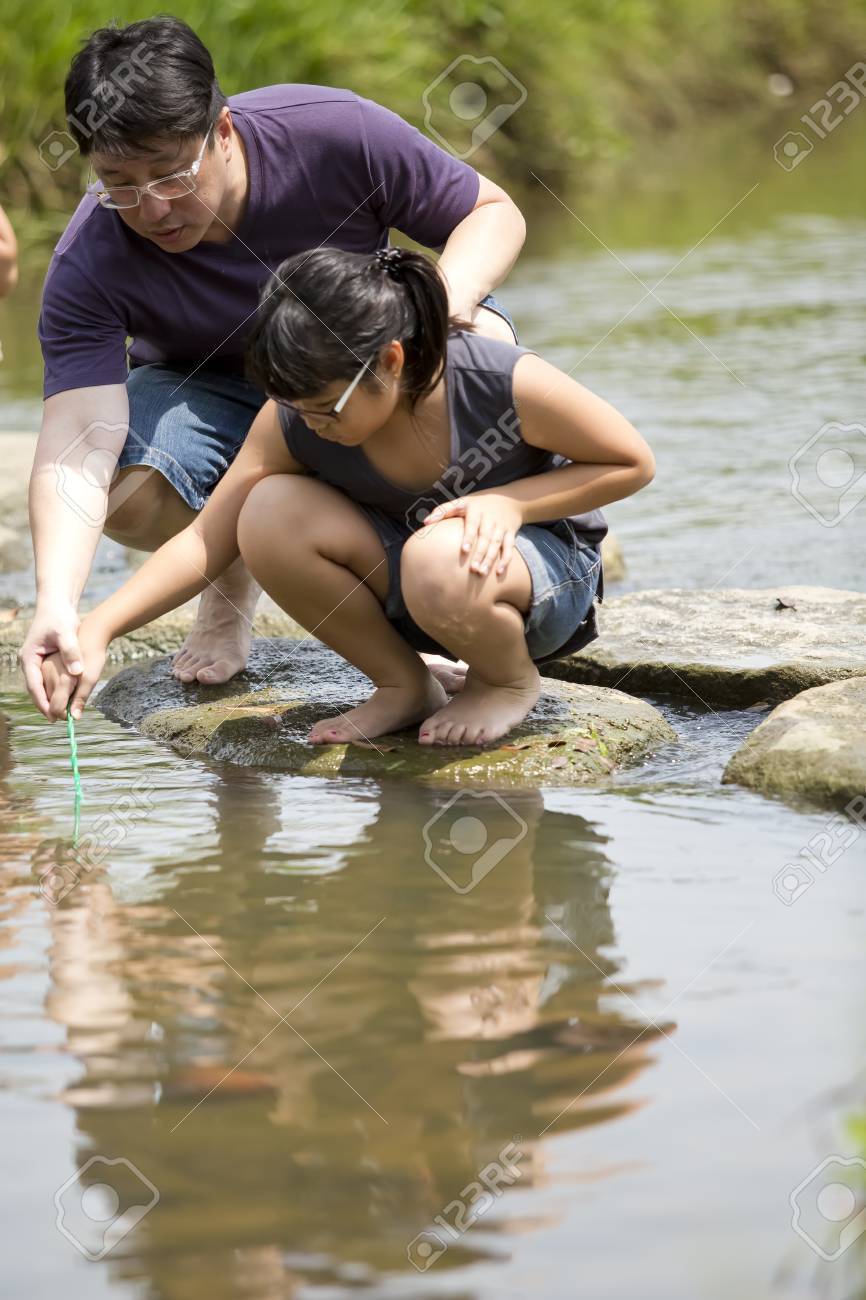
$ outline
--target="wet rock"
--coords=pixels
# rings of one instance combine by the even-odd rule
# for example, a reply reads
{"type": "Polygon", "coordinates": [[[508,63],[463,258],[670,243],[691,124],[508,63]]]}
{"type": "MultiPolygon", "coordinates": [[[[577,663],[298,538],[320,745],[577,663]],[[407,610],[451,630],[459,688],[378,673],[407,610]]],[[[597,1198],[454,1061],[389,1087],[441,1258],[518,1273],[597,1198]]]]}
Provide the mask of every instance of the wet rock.
{"type": "Polygon", "coordinates": [[[201,755],[241,765],[283,770],[308,775],[398,776],[444,785],[582,785],[606,780],[617,767],[637,761],[650,750],[677,737],[659,711],[644,702],[610,689],[550,682],[532,715],[499,745],[488,749],[419,746],[415,729],[366,743],[312,746],[305,740],[312,723],[358,704],[370,693],[369,681],[316,641],[255,641],[247,674],[219,687],[183,685],[172,678],[168,661],[128,668],[109,681],[95,701],[106,717],[135,726],[142,734],[166,742],[185,755],[201,755]]]}
{"type": "Polygon", "coordinates": [[[742,707],[762,701],[776,703],[809,688],[866,673],[866,593],[803,586],[748,590],[660,590],[637,592],[604,601],[599,611],[600,637],[583,651],[545,668],[549,675],[573,681],[609,686],[641,694],[664,694],[711,706],[742,707]]]}
{"type": "Polygon", "coordinates": [[[608,533],[602,541],[601,550],[605,583],[622,581],[625,577],[627,571],[624,554],[618,538],[614,533],[608,533]]]}
{"type": "Polygon", "coordinates": [[[797,796],[826,805],[842,808],[851,800],[866,795],[866,677],[858,677],[810,689],[779,705],[751,734],[730,760],[723,774],[723,782],[741,784],[764,793],[792,797],[797,796]]]}

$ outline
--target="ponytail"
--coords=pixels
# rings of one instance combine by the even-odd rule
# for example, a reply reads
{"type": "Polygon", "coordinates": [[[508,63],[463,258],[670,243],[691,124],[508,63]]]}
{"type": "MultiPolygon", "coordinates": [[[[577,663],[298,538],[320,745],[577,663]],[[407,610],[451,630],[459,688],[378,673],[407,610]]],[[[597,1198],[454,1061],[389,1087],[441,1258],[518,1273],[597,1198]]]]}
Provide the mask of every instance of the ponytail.
{"type": "MultiPolygon", "coordinates": [[[[438,268],[427,255],[399,248],[381,249],[372,254],[360,254],[324,247],[284,260],[262,290],[256,319],[247,345],[246,376],[269,395],[290,400],[313,396],[332,383],[351,378],[362,362],[371,362],[391,339],[400,341],[406,356],[400,384],[411,409],[436,386],[444,370],[449,328],[473,329],[472,323],[449,317],[446,287],[438,268]]],[[[361,382],[372,389],[377,383],[372,373],[361,382]]]]}

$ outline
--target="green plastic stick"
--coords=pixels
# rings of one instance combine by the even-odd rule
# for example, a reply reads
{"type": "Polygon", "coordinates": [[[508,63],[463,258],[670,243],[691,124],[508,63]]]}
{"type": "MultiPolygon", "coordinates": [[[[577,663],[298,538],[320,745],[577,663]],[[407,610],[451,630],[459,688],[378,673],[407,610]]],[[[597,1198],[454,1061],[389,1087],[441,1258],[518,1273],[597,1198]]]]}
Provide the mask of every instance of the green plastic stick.
{"type": "Polygon", "coordinates": [[[74,784],[74,815],[73,840],[77,843],[79,828],[79,821],[80,807],[83,796],[80,773],[78,762],[77,744],[74,727],[74,720],[68,706],[67,708],[67,732],[70,748],[70,760],[74,784]]]}

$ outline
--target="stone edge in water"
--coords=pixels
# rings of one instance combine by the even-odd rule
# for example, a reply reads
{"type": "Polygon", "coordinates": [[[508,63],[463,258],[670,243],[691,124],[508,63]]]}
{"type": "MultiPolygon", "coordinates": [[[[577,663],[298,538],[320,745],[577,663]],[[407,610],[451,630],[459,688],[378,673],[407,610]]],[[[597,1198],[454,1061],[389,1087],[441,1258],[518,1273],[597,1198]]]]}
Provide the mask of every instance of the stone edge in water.
{"type": "Polygon", "coordinates": [[[655,661],[627,660],[612,662],[601,650],[597,655],[587,650],[545,666],[543,675],[571,682],[623,689],[635,693],[670,697],[692,703],[702,703],[709,707],[740,708],[762,702],[777,703],[791,698],[807,690],[850,678],[866,676],[866,667],[859,669],[794,661],[757,669],[729,668],[716,664],[690,663],[667,664],[655,661]]]}
{"type": "Polygon", "coordinates": [[[851,679],[821,685],[782,703],[749,735],[727,763],[722,776],[722,784],[738,784],[766,795],[776,795],[789,801],[842,809],[853,799],[866,793],[866,736],[858,719],[866,716],[866,677],[859,688],[851,679]],[[855,696],[849,716],[837,706],[848,694],[855,696]],[[834,716],[841,716],[842,728],[834,734],[834,716]]]}

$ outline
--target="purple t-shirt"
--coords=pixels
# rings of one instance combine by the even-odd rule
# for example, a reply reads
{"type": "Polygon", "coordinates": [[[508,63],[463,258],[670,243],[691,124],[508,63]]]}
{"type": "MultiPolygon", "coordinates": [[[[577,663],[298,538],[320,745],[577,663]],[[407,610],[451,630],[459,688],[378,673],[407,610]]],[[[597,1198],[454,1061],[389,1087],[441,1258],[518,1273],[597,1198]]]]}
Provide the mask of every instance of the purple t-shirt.
{"type": "Polygon", "coordinates": [[[72,388],[126,382],[128,336],[130,364],[162,361],[193,370],[207,359],[224,371],[242,373],[244,347],[263,281],[286,257],[323,244],[366,253],[386,244],[391,226],[431,249],[440,250],[457,224],[474,208],[480,184],[476,170],[451,156],[394,113],[345,89],[286,83],[249,91],[229,98],[233,122],[246,147],[250,190],[242,223],[227,243],[202,242],[185,253],[169,253],[125,225],[117,211],[103,208],[93,196],[84,196],[55,248],[45,280],[38,329],[45,367],[44,397],[72,388]]]}

